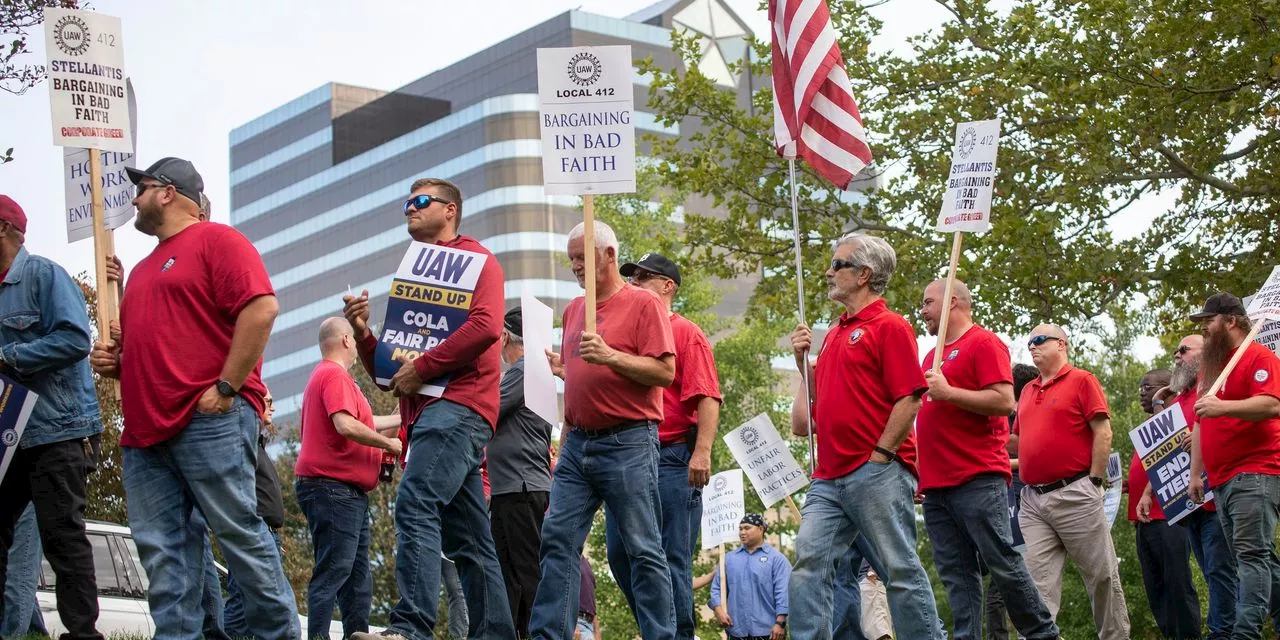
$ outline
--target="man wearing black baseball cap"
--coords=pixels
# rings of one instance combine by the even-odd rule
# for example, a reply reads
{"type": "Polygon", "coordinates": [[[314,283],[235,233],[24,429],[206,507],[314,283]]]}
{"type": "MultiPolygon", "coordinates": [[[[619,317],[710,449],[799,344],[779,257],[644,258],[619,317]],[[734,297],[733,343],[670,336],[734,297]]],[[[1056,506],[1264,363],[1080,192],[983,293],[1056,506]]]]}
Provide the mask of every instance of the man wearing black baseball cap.
{"type": "Polygon", "coordinates": [[[204,187],[203,179],[190,161],[173,157],[166,157],[154,163],[144,171],[128,167],[126,171],[132,183],[138,186],[142,186],[145,179],[149,179],[161,187],[173,186],[176,192],[192,201],[200,208],[202,202],[201,197],[204,187]]]}
{"type": "Polygon", "coordinates": [[[1220,292],[1207,299],[1203,310],[1189,317],[1200,324],[1204,337],[1199,385],[1202,391],[1193,408],[1198,425],[1191,431],[1191,455],[1189,497],[1196,502],[1204,502],[1206,487],[1200,473],[1207,470],[1208,484],[1213,488],[1223,531],[1236,559],[1239,580],[1234,637],[1259,638],[1280,584],[1280,561],[1277,557],[1275,538],[1280,512],[1280,358],[1258,342],[1243,344],[1253,325],[1241,300],[1230,293],[1220,292]],[[1216,394],[1205,393],[1240,350],[1239,359],[1216,394]]]}
{"type": "MultiPolygon", "coordinates": [[[[662,541],[672,583],[677,627],[676,640],[695,639],[696,619],[692,585],[693,575],[692,560],[702,516],[701,489],[709,481],[711,462],[710,454],[718,423],[721,398],[713,352],[704,332],[696,324],[671,310],[681,282],[680,270],[672,260],[658,253],[646,253],[637,261],[623,264],[618,270],[631,284],[658,294],[669,317],[676,353],[676,374],[672,384],[663,389],[663,417],[658,430],[661,449],[658,464],[659,497],[662,519],[662,541]]],[[[634,596],[631,586],[631,566],[615,518],[606,518],[606,535],[609,564],[624,595],[634,608],[634,596]]]]}
{"type": "Polygon", "coordinates": [[[792,566],[787,558],[764,540],[768,525],[760,514],[746,514],[739,523],[739,536],[742,546],[725,554],[725,581],[733,583],[727,590],[727,602],[722,599],[720,572],[716,571],[711,584],[710,605],[731,640],[746,639],[784,640],[786,633],[786,622],[789,611],[788,589],[792,566]]]}

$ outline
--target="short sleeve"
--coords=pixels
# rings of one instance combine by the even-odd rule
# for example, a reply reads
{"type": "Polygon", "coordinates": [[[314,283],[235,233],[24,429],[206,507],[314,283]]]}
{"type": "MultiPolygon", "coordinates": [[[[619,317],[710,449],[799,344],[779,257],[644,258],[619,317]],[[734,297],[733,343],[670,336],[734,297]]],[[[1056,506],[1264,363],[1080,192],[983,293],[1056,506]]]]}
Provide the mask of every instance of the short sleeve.
{"type": "Polygon", "coordinates": [[[708,397],[718,401],[722,399],[718,382],[718,375],[711,346],[703,333],[695,326],[691,326],[687,343],[679,355],[680,361],[676,364],[681,368],[682,382],[680,401],[686,402],[698,397],[708,397]]]}
{"type": "Polygon", "coordinates": [[[984,389],[992,385],[1003,383],[1013,384],[1011,357],[1008,347],[1003,342],[993,335],[987,335],[975,351],[971,363],[973,367],[973,379],[977,384],[977,389],[984,389]]]}
{"type": "Polygon", "coordinates": [[[214,300],[219,310],[230,317],[235,317],[248,304],[257,297],[274,294],[266,268],[256,248],[238,230],[220,224],[217,233],[209,234],[209,245],[205,249],[211,272],[214,300]]]}
{"type": "Polygon", "coordinates": [[[921,367],[918,363],[918,346],[914,333],[905,319],[895,318],[895,321],[884,323],[883,343],[879,346],[885,385],[893,401],[912,395],[920,396],[928,388],[921,367]]]}
{"type": "Polygon", "coordinates": [[[636,306],[637,355],[658,358],[675,353],[674,343],[669,316],[656,295],[649,295],[646,290],[644,294],[636,295],[636,299],[640,301],[636,306]]]}
{"type": "Polygon", "coordinates": [[[1100,416],[1109,417],[1109,409],[1105,395],[1099,382],[1093,374],[1086,372],[1081,372],[1084,374],[1079,386],[1079,400],[1081,410],[1086,422],[1090,422],[1100,416]]]}
{"type": "Polygon", "coordinates": [[[344,379],[334,371],[327,372],[321,383],[320,396],[326,418],[330,418],[340,412],[345,412],[356,418],[360,417],[359,406],[354,396],[355,388],[354,384],[344,379]]]}
{"type": "Polygon", "coordinates": [[[1258,354],[1252,365],[1246,372],[1249,382],[1249,397],[1264,395],[1280,398],[1280,359],[1275,356],[1263,347],[1255,352],[1258,354]]]}

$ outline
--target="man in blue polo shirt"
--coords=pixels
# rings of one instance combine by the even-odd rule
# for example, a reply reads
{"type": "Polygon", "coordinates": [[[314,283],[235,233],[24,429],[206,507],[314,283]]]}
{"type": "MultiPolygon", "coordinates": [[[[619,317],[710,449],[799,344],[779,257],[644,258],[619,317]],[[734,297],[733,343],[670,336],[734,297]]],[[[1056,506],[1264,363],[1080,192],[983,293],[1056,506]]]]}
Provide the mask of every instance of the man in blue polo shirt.
{"type": "Polygon", "coordinates": [[[786,556],[764,541],[766,523],[760,514],[747,514],[739,524],[739,536],[742,546],[726,555],[725,574],[728,587],[727,602],[723,601],[719,572],[712,578],[710,604],[715,611],[718,621],[724,626],[731,640],[782,640],[785,636],[788,611],[788,588],[792,568],[786,556]]]}

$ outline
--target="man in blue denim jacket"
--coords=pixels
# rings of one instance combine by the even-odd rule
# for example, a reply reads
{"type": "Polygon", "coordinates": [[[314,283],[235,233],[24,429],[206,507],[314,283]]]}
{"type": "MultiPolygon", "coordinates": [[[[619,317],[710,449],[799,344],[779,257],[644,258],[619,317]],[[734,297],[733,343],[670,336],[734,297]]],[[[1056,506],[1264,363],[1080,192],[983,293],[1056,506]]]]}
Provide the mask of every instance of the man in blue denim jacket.
{"type": "Polygon", "coordinates": [[[102,639],[96,628],[98,605],[92,550],[84,529],[88,472],[96,465],[89,442],[102,431],[97,397],[87,358],[92,339],[83,293],[63,268],[45,258],[31,254],[24,248],[26,217],[20,206],[6,195],[0,198],[0,370],[39,396],[0,488],[0,564],[0,590],[7,574],[7,552],[13,542],[15,524],[29,503],[34,503],[41,540],[48,560],[57,578],[56,592],[59,615],[71,639],[102,639]]]}

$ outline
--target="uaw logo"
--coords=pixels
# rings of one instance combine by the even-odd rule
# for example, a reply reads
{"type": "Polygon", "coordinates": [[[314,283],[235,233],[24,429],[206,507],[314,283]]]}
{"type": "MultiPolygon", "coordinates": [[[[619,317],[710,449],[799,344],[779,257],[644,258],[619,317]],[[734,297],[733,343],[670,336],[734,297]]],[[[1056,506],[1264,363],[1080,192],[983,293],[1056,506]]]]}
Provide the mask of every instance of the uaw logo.
{"type": "Polygon", "coordinates": [[[570,60],[568,66],[568,78],[578,86],[589,87],[601,78],[601,67],[599,59],[594,55],[588,52],[581,52],[574,55],[570,60]]]}
{"type": "Polygon", "coordinates": [[[977,141],[976,131],[973,127],[969,127],[961,134],[957,150],[960,158],[968,158],[975,146],[977,141]]]}
{"type": "Polygon", "coordinates": [[[80,56],[88,51],[91,41],[91,34],[86,23],[80,17],[73,15],[68,15],[59,19],[55,24],[53,33],[56,46],[65,54],[73,56],[80,56]]]}
{"type": "Polygon", "coordinates": [[[748,426],[743,428],[741,435],[741,439],[745,445],[751,446],[758,442],[759,438],[759,432],[754,427],[748,426]]]}
{"type": "Polygon", "coordinates": [[[724,491],[727,486],[728,482],[727,478],[723,477],[716,477],[713,482],[713,491],[720,492],[724,491]]]}
{"type": "Polygon", "coordinates": [[[13,447],[18,443],[19,437],[15,429],[6,429],[0,437],[0,442],[3,442],[5,447],[13,447]]]}
{"type": "Polygon", "coordinates": [[[857,344],[864,336],[866,332],[863,328],[858,328],[853,330],[848,339],[848,344],[853,345],[857,344]]]}
{"type": "Polygon", "coordinates": [[[946,359],[949,361],[953,360],[958,356],[960,352],[958,348],[951,351],[948,355],[946,359]]]}

